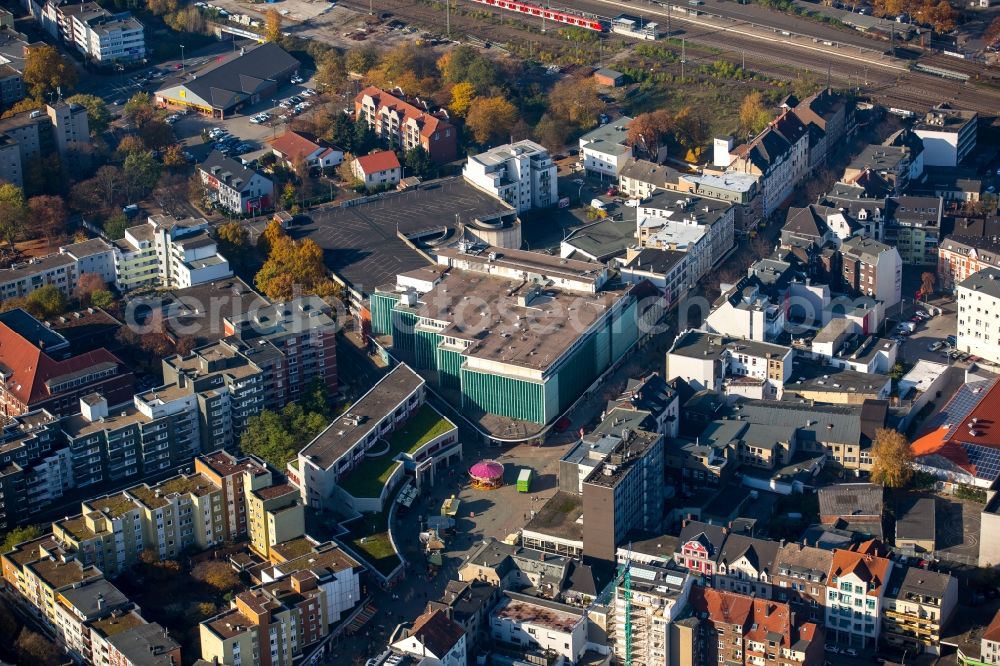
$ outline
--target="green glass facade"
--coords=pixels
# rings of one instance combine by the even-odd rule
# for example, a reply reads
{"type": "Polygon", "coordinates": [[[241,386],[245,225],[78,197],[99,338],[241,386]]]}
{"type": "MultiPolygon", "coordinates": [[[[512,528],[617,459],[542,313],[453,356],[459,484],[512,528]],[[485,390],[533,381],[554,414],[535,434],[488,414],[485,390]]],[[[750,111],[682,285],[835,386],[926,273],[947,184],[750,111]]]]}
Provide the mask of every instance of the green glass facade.
{"type": "Polygon", "coordinates": [[[436,358],[436,350],[441,341],[441,335],[436,332],[418,329],[414,333],[414,359],[416,369],[435,369],[437,365],[436,358]]]}
{"type": "Polygon", "coordinates": [[[412,355],[415,369],[436,371],[440,388],[462,391],[463,407],[476,407],[488,413],[545,425],[558,416],[633,345],[639,337],[638,304],[631,302],[588,332],[572,351],[539,380],[521,379],[511,374],[497,375],[468,368],[461,352],[453,347],[443,347],[443,335],[429,327],[418,327],[418,316],[408,308],[400,306],[397,294],[376,293],[371,296],[372,331],[376,335],[392,334],[392,349],[412,355]]]}
{"type": "Polygon", "coordinates": [[[415,342],[414,327],[416,326],[418,318],[414,313],[403,310],[393,310],[392,327],[393,348],[409,352],[413,352],[415,347],[415,342]]]}
{"type": "Polygon", "coordinates": [[[387,294],[377,292],[371,295],[370,300],[372,335],[377,337],[391,335],[393,334],[393,311],[399,299],[398,294],[387,294]]]}
{"type": "Polygon", "coordinates": [[[442,388],[451,389],[460,389],[461,385],[460,378],[460,371],[462,360],[461,356],[459,352],[438,347],[436,351],[437,355],[437,361],[436,366],[438,371],[439,381],[442,388]]]}
{"type": "Polygon", "coordinates": [[[476,372],[464,368],[460,370],[463,399],[463,407],[474,406],[489,413],[516,419],[542,424],[555,415],[545,415],[545,388],[542,384],[519,380],[513,378],[476,372]]]}

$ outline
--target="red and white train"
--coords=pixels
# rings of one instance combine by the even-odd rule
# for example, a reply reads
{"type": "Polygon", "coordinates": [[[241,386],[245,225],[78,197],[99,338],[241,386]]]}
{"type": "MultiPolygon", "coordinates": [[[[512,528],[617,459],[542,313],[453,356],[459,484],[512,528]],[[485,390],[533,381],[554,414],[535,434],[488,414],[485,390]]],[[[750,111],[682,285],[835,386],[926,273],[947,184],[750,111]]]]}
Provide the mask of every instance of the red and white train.
{"type": "Polygon", "coordinates": [[[552,9],[547,9],[537,5],[517,0],[471,0],[474,2],[492,7],[516,12],[590,30],[602,32],[607,28],[599,20],[552,9]]]}

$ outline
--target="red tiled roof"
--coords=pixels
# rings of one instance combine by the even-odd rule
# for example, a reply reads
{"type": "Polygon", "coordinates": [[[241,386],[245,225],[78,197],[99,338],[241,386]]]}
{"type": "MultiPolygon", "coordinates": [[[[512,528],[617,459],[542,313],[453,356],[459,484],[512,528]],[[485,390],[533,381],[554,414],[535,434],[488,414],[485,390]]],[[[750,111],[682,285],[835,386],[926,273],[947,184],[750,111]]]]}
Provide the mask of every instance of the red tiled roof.
{"type": "Polygon", "coordinates": [[[970,460],[967,446],[972,445],[989,449],[1000,449],[1000,422],[995,415],[1000,414],[1000,382],[995,381],[987,387],[972,391],[978,400],[967,414],[958,403],[960,395],[964,400],[968,397],[961,392],[952,397],[941,414],[949,414],[948,421],[927,432],[911,444],[911,451],[915,457],[933,455],[940,456],[973,475],[978,476],[977,466],[970,460]]]}
{"type": "Polygon", "coordinates": [[[989,625],[984,631],[981,637],[985,640],[996,642],[1000,642],[1000,611],[998,611],[989,625]]]}
{"type": "Polygon", "coordinates": [[[713,621],[728,624],[745,626],[748,618],[753,608],[753,598],[701,586],[692,586],[689,600],[693,608],[698,612],[707,613],[713,621]]]}
{"type": "Polygon", "coordinates": [[[54,360],[5,324],[0,323],[0,364],[9,374],[5,382],[8,390],[17,400],[26,405],[31,405],[48,398],[52,395],[45,384],[50,379],[82,371],[104,363],[121,365],[121,361],[104,348],[82,354],[60,361],[54,360]]]}
{"type": "Polygon", "coordinates": [[[445,121],[430,113],[424,111],[412,104],[381,89],[370,85],[359,93],[355,101],[357,107],[365,96],[369,96],[373,98],[377,109],[388,107],[395,110],[402,118],[400,124],[410,119],[415,120],[420,128],[421,135],[425,137],[431,137],[437,130],[452,126],[445,121]]]}
{"type": "Polygon", "coordinates": [[[881,586],[887,581],[891,561],[885,558],[851,550],[836,549],[834,555],[827,586],[835,588],[840,584],[834,581],[840,577],[852,573],[865,582],[870,584],[866,594],[878,597],[881,586]]]}
{"type": "Polygon", "coordinates": [[[287,131],[281,136],[271,141],[272,148],[281,154],[286,160],[293,161],[298,159],[302,159],[323,147],[311,137],[292,131],[287,131]]]}
{"type": "Polygon", "coordinates": [[[409,633],[439,659],[444,658],[463,636],[464,632],[460,625],[448,618],[444,611],[438,609],[418,617],[409,633]]]}
{"type": "Polygon", "coordinates": [[[401,166],[395,153],[391,151],[382,151],[356,158],[363,173],[368,174],[376,173],[400,168],[401,166]]]}

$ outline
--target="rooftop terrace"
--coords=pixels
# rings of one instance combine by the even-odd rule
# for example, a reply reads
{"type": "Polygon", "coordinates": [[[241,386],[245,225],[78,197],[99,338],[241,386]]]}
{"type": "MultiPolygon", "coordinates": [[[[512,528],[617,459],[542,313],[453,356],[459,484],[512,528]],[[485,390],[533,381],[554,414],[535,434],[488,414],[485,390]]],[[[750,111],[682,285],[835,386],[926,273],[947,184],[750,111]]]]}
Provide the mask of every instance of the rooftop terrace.
{"type": "MultiPolygon", "coordinates": [[[[353,497],[379,497],[383,488],[397,466],[402,463],[395,460],[402,454],[412,455],[429,442],[456,428],[454,424],[429,405],[425,404],[411,417],[391,434],[388,441],[388,451],[383,455],[367,458],[346,477],[340,481],[340,486],[353,497]]],[[[379,442],[373,447],[377,450],[383,449],[379,442]]]]}

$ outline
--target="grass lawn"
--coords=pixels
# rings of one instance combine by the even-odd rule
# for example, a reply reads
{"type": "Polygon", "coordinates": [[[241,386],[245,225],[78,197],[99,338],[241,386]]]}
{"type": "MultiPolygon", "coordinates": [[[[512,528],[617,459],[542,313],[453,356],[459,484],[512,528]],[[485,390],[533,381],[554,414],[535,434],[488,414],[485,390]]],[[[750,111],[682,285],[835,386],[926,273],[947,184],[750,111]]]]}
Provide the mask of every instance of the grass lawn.
{"type": "Polygon", "coordinates": [[[345,478],[341,480],[340,486],[353,497],[366,498],[378,497],[396,467],[402,463],[395,461],[395,457],[402,453],[412,454],[430,441],[444,434],[454,427],[452,423],[438,413],[428,405],[424,406],[389,437],[389,452],[376,458],[367,458],[345,478]]]}
{"type": "Polygon", "coordinates": [[[380,572],[386,575],[390,573],[399,565],[400,561],[393,548],[388,531],[388,511],[376,514],[366,514],[363,518],[356,521],[351,525],[350,543],[359,555],[365,558],[380,572]]]}

